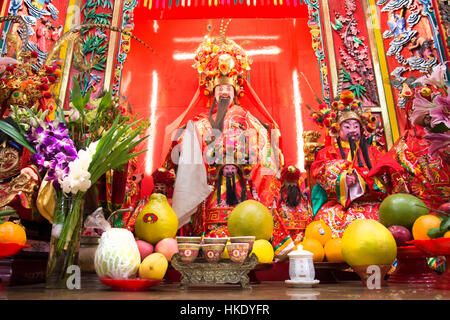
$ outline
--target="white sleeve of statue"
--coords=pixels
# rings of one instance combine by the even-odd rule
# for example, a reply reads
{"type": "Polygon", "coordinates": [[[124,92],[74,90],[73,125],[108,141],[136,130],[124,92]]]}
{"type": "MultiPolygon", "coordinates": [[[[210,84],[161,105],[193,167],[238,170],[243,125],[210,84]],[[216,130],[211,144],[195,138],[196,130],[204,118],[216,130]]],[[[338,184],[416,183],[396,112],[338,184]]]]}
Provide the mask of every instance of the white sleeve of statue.
{"type": "Polygon", "coordinates": [[[352,201],[360,197],[364,194],[363,188],[360,180],[359,177],[358,173],[356,173],[357,177],[356,182],[353,186],[349,187],[346,184],[346,189],[348,193],[348,198],[349,196],[350,201],[352,201]]]}
{"type": "Polygon", "coordinates": [[[178,218],[180,227],[189,222],[190,218],[195,211],[200,203],[205,200],[212,190],[207,181],[207,174],[205,166],[203,162],[202,151],[200,143],[198,139],[195,127],[193,122],[189,121],[183,136],[174,190],[172,201],[172,207],[178,218]]]}

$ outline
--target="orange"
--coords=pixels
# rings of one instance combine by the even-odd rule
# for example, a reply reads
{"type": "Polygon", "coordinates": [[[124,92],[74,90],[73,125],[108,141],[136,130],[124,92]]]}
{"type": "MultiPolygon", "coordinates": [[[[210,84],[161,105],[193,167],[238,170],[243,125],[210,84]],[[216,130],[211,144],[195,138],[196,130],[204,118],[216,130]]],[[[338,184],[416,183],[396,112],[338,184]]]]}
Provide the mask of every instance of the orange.
{"type": "Polygon", "coordinates": [[[314,239],[318,240],[322,245],[323,246],[324,246],[326,242],[332,238],[332,231],[330,227],[324,222],[320,220],[319,221],[315,221],[310,223],[307,227],[305,231],[305,238],[314,239]]]}
{"type": "Polygon", "coordinates": [[[2,224],[0,224],[0,242],[7,243],[16,243],[21,245],[25,244],[27,240],[25,231],[23,227],[15,223],[9,221],[2,224]]]}
{"type": "Polygon", "coordinates": [[[445,232],[446,233],[442,236],[445,238],[450,238],[450,231],[449,231],[445,232]]]}
{"type": "Polygon", "coordinates": [[[342,239],[340,238],[335,238],[327,241],[324,247],[325,257],[328,262],[343,262],[345,261],[342,255],[342,239]]]}
{"type": "Polygon", "coordinates": [[[301,243],[302,247],[303,245],[303,250],[309,251],[309,252],[313,253],[313,261],[316,262],[322,262],[324,258],[325,253],[322,245],[319,240],[315,239],[311,239],[305,238],[304,239],[301,243]]]}
{"type": "Polygon", "coordinates": [[[436,216],[432,215],[423,215],[416,219],[413,225],[412,230],[412,234],[414,239],[417,240],[425,240],[430,239],[427,234],[429,229],[434,228],[439,228],[441,223],[441,219],[436,216]]]}

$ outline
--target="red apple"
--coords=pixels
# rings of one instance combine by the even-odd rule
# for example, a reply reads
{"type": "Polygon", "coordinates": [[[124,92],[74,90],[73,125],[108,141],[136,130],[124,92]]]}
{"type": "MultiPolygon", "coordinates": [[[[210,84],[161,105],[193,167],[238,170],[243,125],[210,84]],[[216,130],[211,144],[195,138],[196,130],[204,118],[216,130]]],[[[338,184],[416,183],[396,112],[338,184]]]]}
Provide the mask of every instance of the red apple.
{"type": "Polygon", "coordinates": [[[170,261],[173,255],[178,252],[178,244],[176,240],[177,239],[170,238],[166,238],[161,240],[156,244],[155,248],[155,252],[157,252],[161,253],[166,257],[168,261],[170,261]]]}
{"type": "Polygon", "coordinates": [[[138,249],[140,253],[141,261],[143,261],[146,257],[152,253],[153,253],[154,249],[153,245],[145,241],[141,240],[137,240],[136,243],[138,247],[138,249]]]}

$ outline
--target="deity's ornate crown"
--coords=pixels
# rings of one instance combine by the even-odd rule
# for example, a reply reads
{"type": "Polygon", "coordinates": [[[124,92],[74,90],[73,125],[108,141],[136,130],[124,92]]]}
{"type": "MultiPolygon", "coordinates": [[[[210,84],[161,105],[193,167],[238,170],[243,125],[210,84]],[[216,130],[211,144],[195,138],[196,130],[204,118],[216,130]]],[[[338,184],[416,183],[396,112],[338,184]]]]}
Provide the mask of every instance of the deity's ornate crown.
{"type": "Polygon", "coordinates": [[[244,79],[250,69],[251,62],[243,48],[232,40],[225,37],[225,29],[222,22],[220,33],[218,37],[214,38],[206,36],[205,41],[200,44],[196,52],[194,67],[199,72],[199,84],[206,96],[212,95],[214,89],[217,85],[224,84],[230,84],[235,88],[237,96],[244,95],[242,87],[244,79]]]}
{"type": "Polygon", "coordinates": [[[361,125],[363,129],[369,133],[373,133],[377,127],[377,118],[369,111],[364,111],[361,101],[355,99],[353,92],[348,90],[341,93],[339,100],[333,102],[330,107],[328,104],[323,103],[319,105],[319,111],[314,111],[311,115],[316,124],[321,128],[326,127],[329,131],[330,136],[338,136],[341,123],[347,120],[353,119],[358,121],[361,125]]]}
{"type": "Polygon", "coordinates": [[[255,149],[242,147],[241,149],[236,141],[224,141],[225,148],[219,142],[214,151],[213,149],[209,154],[210,159],[206,159],[210,165],[209,168],[209,173],[210,177],[214,180],[218,178],[219,174],[225,165],[234,165],[239,168],[244,179],[250,179],[253,166],[257,161],[257,154],[255,149]],[[219,157],[220,154],[223,157],[219,157]]]}

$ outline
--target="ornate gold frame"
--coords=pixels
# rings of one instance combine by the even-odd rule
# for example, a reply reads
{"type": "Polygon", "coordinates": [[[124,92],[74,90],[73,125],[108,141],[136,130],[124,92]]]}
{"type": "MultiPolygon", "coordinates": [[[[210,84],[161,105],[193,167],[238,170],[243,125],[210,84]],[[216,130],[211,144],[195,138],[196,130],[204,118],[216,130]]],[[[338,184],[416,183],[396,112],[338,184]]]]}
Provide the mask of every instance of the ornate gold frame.
{"type": "MultiPolygon", "coordinates": [[[[371,112],[380,112],[382,117],[386,141],[388,150],[392,147],[394,143],[399,137],[399,130],[395,108],[394,99],[389,79],[389,73],[387,67],[378,14],[376,10],[375,0],[363,0],[362,3],[369,36],[369,47],[371,51],[372,59],[380,104],[380,107],[371,107],[371,112]]],[[[333,93],[337,92],[338,78],[337,71],[338,69],[331,26],[331,21],[328,0],[321,1],[324,28],[325,34],[333,93]]]]}
{"type": "MultiPolygon", "coordinates": [[[[111,81],[113,74],[114,60],[115,62],[114,56],[116,49],[118,33],[114,32],[110,32],[109,42],[108,47],[108,51],[106,64],[104,76],[103,90],[106,91],[110,90],[111,81]]],[[[121,8],[121,0],[115,0],[114,2],[113,15],[111,25],[114,26],[121,27],[117,24],[119,24],[121,8]]]]}

